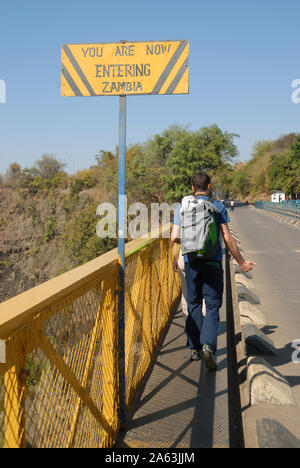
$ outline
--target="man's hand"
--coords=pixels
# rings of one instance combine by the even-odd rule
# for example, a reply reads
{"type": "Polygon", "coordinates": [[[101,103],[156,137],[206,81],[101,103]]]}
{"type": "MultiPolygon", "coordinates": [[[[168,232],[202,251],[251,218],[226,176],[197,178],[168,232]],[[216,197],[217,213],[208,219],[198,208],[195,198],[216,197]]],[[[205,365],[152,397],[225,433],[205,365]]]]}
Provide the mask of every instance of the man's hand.
{"type": "Polygon", "coordinates": [[[244,261],[240,264],[239,264],[241,271],[244,273],[251,271],[253,269],[252,267],[256,265],[257,264],[249,261],[244,261]]]}
{"type": "Polygon", "coordinates": [[[231,234],[227,225],[228,224],[221,224],[220,227],[221,232],[225,243],[232,256],[233,256],[239,265],[242,272],[245,273],[251,271],[253,266],[257,264],[256,263],[244,260],[234,239],[231,234]]]}

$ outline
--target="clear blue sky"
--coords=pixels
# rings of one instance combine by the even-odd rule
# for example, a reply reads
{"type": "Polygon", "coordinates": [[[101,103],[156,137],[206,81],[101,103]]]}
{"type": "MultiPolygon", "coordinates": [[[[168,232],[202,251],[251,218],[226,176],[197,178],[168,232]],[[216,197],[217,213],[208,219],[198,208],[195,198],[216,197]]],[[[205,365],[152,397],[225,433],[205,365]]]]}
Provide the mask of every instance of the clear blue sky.
{"type": "Polygon", "coordinates": [[[69,172],[91,166],[99,149],[114,149],[118,142],[118,97],[64,98],[60,96],[60,52],[62,43],[79,43],[154,40],[186,39],[190,40],[190,94],[177,96],[133,96],[128,98],[127,144],[142,142],[173,124],[190,125],[191,130],[215,123],[223,130],[241,134],[237,141],[241,161],[249,158],[255,141],[266,139],[275,139],[283,134],[299,130],[300,105],[292,104],[291,97],[293,80],[300,77],[299,0],[210,0],[158,0],[146,1],[56,0],[45,2],[38,0],[13,0],[0,3],[0,79],[5,80],[7,88],[7,104],[0,104],[0,173],[14,160],[23,166],[30,166],[45,153],[51,153],[67,163],[69,172]]]}

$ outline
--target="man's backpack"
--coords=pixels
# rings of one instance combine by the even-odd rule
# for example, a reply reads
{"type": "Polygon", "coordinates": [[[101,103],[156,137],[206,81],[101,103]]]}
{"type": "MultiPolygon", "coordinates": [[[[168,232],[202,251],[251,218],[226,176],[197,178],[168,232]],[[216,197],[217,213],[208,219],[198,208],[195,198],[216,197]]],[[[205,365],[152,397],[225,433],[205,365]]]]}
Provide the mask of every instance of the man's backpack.
{"type": "Polygon", "coordinates": [[[181,218],[181,246],[182,254],[196,253],[197,257],[203,261],[212,260],[216,255],[218,247],[218,231],[216,221],[218,210],[213,204],[213,200],[207,200],[200,198],[198,199],[192,195],[183,198],[180,212],[181,218]]]}

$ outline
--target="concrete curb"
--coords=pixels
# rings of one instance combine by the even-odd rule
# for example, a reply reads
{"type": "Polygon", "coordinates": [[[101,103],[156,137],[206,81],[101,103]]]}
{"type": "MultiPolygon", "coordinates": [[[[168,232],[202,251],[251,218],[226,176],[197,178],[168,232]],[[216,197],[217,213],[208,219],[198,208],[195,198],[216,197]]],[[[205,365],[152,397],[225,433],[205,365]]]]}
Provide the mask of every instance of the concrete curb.
{"type": "Polygon", "coordinates": [[[287,380],[267,362],[261,357],[256,356],[248,358],[248,371],[247,376],[250,392],[250,397],[251,405],[256,405],[263,404],[281,406],[297,406],[290,386],[287,380]]]}
{"type": "Polygon", "coordinates": [[[249,302],[253,305],[257,305],[261,303],[259,298],[258,297],[254,292],[243,285],[238,283],[236,284],[237,288],[237,289],[239,300],[244,300],[249,302]]]}
{"type": "Polygon", "coordinates": [[[242,326],[242,332],[245,345],[245,353],[247,356],[268,355],[277,355],[276,350],[274,345],[271,339],[264,334],[261,330],[259,330],[257,326],[253,324],[247,324],[242,326]]]}
{"type": "Polygon", "coordinates": [[[246,278],[253,279],[253,274],[252,272],[248,272],[246,273],[242,272],[238,264],[235,261],[234,268],[234,273],[236,274],[240,274],[246,277],[246,278]]]}
{"type": "Polygon", "coordinates": [[[267,325],[267,319],[266,317],[261,310],[260,310],[255,306],[246,301],[240,301],[239,303],[240,319],[241,325],[252,324],[253,324],[259,327],[263,327],[267,325]]]}
{"type": "Polygon", "coordinates": [[[239,284],[244,286],[248,289],[251,290],[252,284],[252,279],[254,278],[248,278],[242,274],[237,273],[236,275],[235,273],[235,278],[236,284],[239,284]]]}

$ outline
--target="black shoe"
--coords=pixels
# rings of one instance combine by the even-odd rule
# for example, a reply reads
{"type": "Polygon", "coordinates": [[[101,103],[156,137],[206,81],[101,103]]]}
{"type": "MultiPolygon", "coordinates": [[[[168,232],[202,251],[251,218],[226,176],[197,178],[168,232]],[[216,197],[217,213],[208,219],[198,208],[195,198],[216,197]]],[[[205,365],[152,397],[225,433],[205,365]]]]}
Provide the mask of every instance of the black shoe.
{"type": "Polygon", "coordinates": [[[213,370],[217,370],[217,364],[216,360],[215,355],[212,350],[210,346],[206,344],[205,343],[202,349],[202,355],[204,362],[205,360],[206,366],[207,368],[213,370]]]}
{"type": "Polygon", "coordinates": [[[202,350],[200,349],[194,349],[192,350],[191,351],[191,361],[200,361],[202,358],[202,350]]]}

